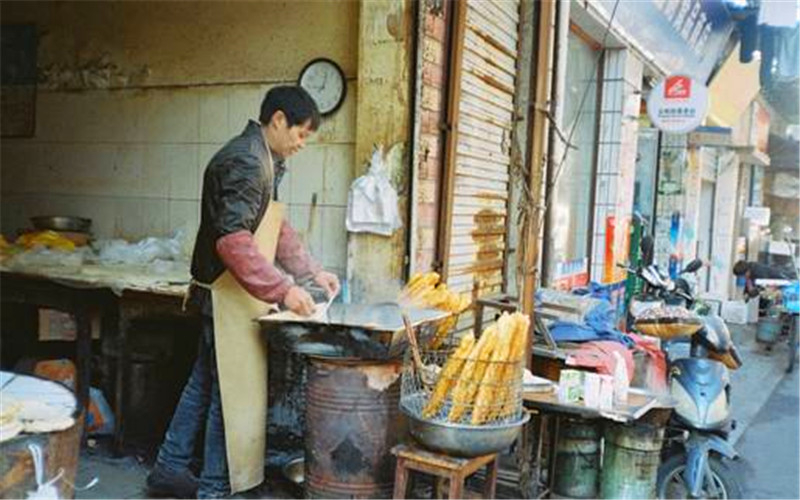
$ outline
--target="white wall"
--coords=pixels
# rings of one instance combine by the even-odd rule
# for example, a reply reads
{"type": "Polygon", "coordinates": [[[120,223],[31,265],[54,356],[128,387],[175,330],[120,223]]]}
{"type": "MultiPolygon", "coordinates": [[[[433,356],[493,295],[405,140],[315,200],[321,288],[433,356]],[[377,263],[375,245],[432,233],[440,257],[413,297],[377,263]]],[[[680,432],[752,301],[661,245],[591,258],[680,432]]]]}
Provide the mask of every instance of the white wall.
{"type": "Polygon", "coordinates": [[[713,253],[709,291],[710,294],[723,299],[728,299],[733,288],[732,261],[734,253],[735,241],[738,234],[736,225],[737,209],[737,200],[739,180],[739,162],[736,153],[730,150],[720,149],[718,159],[714,222],[712,247],[713,253]]]}

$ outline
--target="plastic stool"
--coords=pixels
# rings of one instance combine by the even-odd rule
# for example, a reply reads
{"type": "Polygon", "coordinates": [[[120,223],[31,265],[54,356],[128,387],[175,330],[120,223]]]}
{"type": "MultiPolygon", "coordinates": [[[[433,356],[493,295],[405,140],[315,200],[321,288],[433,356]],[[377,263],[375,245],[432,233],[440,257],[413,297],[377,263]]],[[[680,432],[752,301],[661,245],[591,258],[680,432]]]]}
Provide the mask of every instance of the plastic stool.
{"type": "Polygon", "coordinates": [[[464,498],[464,483],[466,478],[485,466],[488,466],[487,475],[483,493],[485,499],[491,499],[495,497],[498,468],[497,453],[471,458],[460,458],[426,450],[418,447],[413,444],[401,444],[393,447],[392,452],[397,457],[394,492],[393,498],[397,499],[406,498],[408,481],[411,471],[423,472],[437,477],[435,492],[435,498],[443,498],[444,481],[449,479],[448,498],[452,500],[464,498]]]}

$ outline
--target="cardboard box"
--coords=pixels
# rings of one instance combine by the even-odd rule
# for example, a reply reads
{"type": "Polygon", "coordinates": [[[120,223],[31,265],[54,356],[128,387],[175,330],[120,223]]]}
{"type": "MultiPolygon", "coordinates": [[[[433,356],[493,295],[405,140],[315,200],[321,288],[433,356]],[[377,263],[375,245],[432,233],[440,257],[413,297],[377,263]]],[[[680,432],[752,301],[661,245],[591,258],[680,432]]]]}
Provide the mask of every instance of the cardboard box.
{"type": "Polygon", "coordinates": [[[723,302],[721,315],[722,319],[729,323],[740,324],[756,323],[758,320],[758,299],[756,298],[746,303],[742,300],[730,301],[723,302]]]}
{"type": "MultiPolygon", "coordinates": [[[[75,319],[73,315],[62,311],[44,308],[38,309],[38,337],[40,341],[75,341],[77,329],[75,319]]],[[[91,318],[91,330],[93,339],[100,339],[100,327],[101,323],[99,314],[93,314],[91,318]]]]}

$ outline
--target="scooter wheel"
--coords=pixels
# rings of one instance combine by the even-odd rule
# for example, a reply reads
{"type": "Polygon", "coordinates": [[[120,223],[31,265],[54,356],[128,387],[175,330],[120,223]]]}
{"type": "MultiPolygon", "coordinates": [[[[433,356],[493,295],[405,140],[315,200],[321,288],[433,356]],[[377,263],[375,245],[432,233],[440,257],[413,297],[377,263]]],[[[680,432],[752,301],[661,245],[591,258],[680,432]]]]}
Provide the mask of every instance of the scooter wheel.
{"type": "MultiPolygon", "coordinates": [[[[678,453],[664,460],[658,470],[657,493],[657,499],[686,499],[691,498],[689,488],[682,476],[686,466],[686,454],[678,453]]],[[[738,499],[743,497],[741,487],[736,479],[733,471],[716,456],[709,456],[709,463],[713,484],[706,484],[700,498],[713,499],[738,499]]]]}

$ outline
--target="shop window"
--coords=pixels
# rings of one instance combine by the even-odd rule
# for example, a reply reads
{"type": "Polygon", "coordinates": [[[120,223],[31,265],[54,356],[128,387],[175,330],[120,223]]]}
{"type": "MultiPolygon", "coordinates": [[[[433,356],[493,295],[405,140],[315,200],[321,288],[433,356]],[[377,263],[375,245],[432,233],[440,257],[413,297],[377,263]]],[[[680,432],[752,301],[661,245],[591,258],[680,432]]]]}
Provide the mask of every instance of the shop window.
{"type": "MultiPolygon", "coordinates": [[[[549,231],[545,238],[547,246],[547,281],[550,286],[561,286],[568,287],[584,283],[588,278],[591,246],[592,194],[594,190],[594,170],[597,130],[597,100],[598,50],[574,32],[570,32],[568,40],[566,82],[563,99],[564,107],[564,130],[566,135],[572,134],[571,143],[576,147],[569,150],[560,172],[554,181],[549,214],[549,231]]],[[[557,175],[554,167],[552,175],[557,175]]]]}

